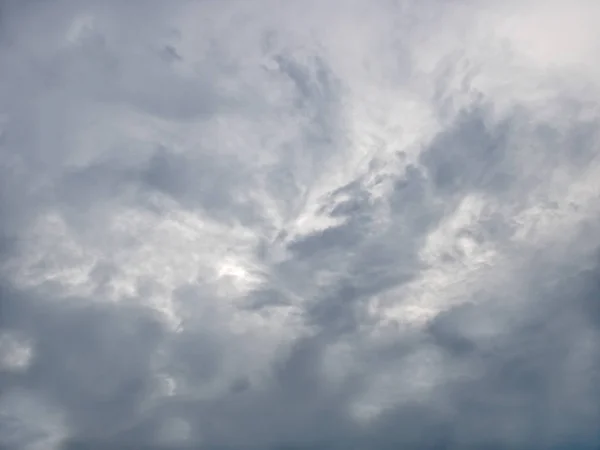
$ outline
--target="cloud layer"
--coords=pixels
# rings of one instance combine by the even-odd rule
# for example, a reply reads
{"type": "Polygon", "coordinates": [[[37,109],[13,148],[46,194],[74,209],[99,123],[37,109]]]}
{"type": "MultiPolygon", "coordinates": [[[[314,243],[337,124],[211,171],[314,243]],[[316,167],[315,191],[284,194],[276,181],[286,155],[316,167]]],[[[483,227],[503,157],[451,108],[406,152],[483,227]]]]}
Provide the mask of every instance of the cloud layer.
{"type": "Polygon", "coordinates": [[[200,449],[595,448],[600,444],[600,239],[600,125],[599,5],[593,1],[302,1],[34,1],[6,0],[0,4],[0,445],[8,449],[106,449],[111,448],[200,449]]]}

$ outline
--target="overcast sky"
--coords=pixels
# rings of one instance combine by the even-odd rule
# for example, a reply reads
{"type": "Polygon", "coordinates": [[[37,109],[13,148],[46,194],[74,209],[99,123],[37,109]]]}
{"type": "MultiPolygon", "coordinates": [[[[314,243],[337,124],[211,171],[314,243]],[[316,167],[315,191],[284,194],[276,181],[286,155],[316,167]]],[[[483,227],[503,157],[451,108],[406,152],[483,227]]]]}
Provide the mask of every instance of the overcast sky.
{"type": "Polygon", "coordinates": [[[10,450],[82,450],[135,449],[364,450],[496,448],[535,449],[597,449],[600,442],[600,2],[593,0],[0,0],[0,448],[10,450]]]}

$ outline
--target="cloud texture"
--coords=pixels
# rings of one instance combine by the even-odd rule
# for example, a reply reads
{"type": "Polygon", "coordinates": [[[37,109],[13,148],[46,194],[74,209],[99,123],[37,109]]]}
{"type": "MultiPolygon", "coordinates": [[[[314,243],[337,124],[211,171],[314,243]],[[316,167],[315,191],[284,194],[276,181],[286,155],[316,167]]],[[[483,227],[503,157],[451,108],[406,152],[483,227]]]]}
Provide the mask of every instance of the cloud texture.
{"type": "Polygon", "coordinates": [[[186,1],[3,0],[0,7],[0,447],[8,449],[313,449],[596,448],[600,443],[600,62],[600,4],[592,0],[474,0],[186,1]]]}

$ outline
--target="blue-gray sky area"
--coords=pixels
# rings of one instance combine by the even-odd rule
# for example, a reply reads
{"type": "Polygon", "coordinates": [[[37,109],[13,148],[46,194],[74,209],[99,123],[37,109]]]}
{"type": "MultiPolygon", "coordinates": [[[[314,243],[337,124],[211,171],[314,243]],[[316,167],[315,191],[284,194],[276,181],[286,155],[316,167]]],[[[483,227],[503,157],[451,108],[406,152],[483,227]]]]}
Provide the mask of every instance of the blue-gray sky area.
{"type": "Polygon", "coordinates": [[[600,2],[594,0],[94,0],[0,0],[0,448],[10,450],[197,449],[201,450],[592,449],[600,449],[600,2]]]}

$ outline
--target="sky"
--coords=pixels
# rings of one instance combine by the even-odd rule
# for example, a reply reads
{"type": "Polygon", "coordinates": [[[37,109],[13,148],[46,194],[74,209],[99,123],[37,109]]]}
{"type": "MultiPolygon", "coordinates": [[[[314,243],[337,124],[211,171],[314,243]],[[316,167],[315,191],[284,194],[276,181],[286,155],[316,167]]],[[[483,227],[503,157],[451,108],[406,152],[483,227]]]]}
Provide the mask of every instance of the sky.
{"type": "Polygon", "coordinates": [[[199,449],[203,450],[456,449],[600,449],[600,89],[600,3],[594,0],[125,0],[0,0],[0,448],[10,450],[199,449]]]}

